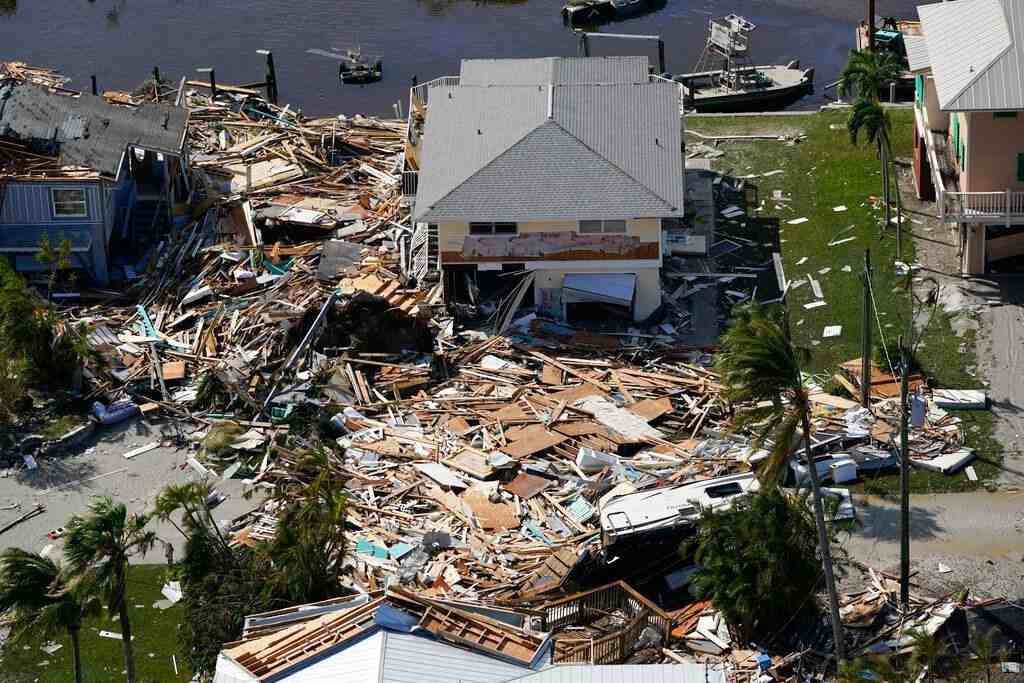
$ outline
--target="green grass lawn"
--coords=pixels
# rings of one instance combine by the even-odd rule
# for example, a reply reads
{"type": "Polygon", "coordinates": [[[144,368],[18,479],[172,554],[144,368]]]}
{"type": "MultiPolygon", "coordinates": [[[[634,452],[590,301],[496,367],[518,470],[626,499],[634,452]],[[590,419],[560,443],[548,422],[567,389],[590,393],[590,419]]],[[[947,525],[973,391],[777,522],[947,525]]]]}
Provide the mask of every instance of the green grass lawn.
{"type": "MultiPolygon", "coordinates": [[[[180,605],[163,610],[152,607],[153,603],[164,598],[160,592],[166,569],[165,565],[133,565],[130,572],[128,589],[131,621],[134,634],[136,670],[140,682],[188,681],[191,675],[181,657],[177,656],[178,674],[174,673],[171,655],[177,655],[177,632],[183,611],[180,605]]],[[[7,683],[32,681],[62,683],[73,680],[71,645],[66,635],[52,640],[64,646],[51,656],[39,648],[47,644],[45,640],[31,637],[22,642],[8,643],[0,654],[0,681],[7,683]]],[[[123,680],[122,641],[98,636],[100,630],[120,633],[120,622],[115,618],[103,617],[88,621],[81,631],[81,647],[85,681],[100,682],[123,680]]]]}
{"type": "MultiPolygon", "coordinates": [[[[820,282],[826,306],[809,310],[803,306],[815,299],[809,283],[789,291],[790,322],[796,343],[812,351],[809,371],[830,377],[841,362],[861,357],[861,342],[863,286],[861,279],[865,249],[871,249],[872,283],[879,318],[871,322],[876,358],[885,357],[878,352],[882,336],[895,363],[897,337],[906,332],[912,308],[906,278],[895,275],[896,247],[895,224],[882,234],[882,211],[876,200],[882,192],[880,166],[873,144],[852,145],[845,127],[846,112],[839,110],[803,116],[765,116],[691,117],[686,128],[706,135],[805,134],[797,145],[775,140],[721,142],[718,148],[727,154],[715,161],[714,169],[734,177],[757,176],[746,181],[757,188],[756,205],[764,206],[757,217],[778,217],[783,266],[788,281],[807,280],[808,274],[820,282]],[[841,336],[824,339],[822,335],[826,325],[841,325],[841,336]],[[772,200],[775,190],[781,191],[786,200],[772,200]],[[787,223],[796,218],[809,219],[795,226],[787,223]],[[782,173],[762,175],[780,169],[782,173]]],[[[928,328],[924,345],[918,348],[917,358],[933,387],[977,388],[981,384],[966,372],[965,365],[974,364],[974,338],[956,338],[946,317],[940,312],[928,328]]],[[[981,482],[970,482],[962,472],[949,476],[913,470],[912,491],[925,492],[971,490],[997,477],[1000,447],[992,438],[992,415],[987,412],[962,413],[969,445],[983,455],[974,464],[981,482]]],[[[911,155],[913,115],[910,109],[891,109],[893,149],[897,158],[911,155]]],[[[888,494],[898,490],[898,475],[885,475],[863,485],[872,492],[888,494]]],[[[719,220],[719,238],[731,233],[754,240],[741,225],[719,220]]],[[[903,239],[901,261],[913,262],[913,241],[903,239]]],[[[699,140],[687,135],[688,144],[699,140]]]]}

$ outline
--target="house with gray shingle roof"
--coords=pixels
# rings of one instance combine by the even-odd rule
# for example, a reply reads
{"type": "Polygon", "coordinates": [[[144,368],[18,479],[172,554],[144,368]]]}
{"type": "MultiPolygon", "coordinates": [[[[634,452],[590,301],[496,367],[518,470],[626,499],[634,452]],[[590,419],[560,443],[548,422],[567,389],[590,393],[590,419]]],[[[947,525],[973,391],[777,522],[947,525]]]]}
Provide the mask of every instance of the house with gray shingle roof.
{"type": "Polygon", "coordinates": [[[961,269],[966,274],[1020,270],[1020,259],[1024,254],[1024,4],[1018,0],[957,0],[918,6],[922,35],[907,42],[909,66],[916,80],[914,152],[914,177],[918,198],[936,201],[939,215],[948,223],[960,227],[961,269]]]}
{"type": "Polygon", "coordinates": [[[173,207],[183,205],[188,194],[185,149],[188,109],[161,104],[115,105],[98,96],[5,79],[0,70],[0,256],[22,273],[44,277],[50,266],[36,258],[44,239],[54,246],[68,241],[72,268],[80,272],[79,282],[91,281],[103,286],[116,277],[129,278],[172,221],[173,207]]]}
{"type": "Polygon", "coordinates": [[[456,301],[469,290],[509,281],[500,274],[525,270],[533,279],[531,304],[558,318],[581,319],[613,312],[640,321],[659,306],[662,222],[684,217],[684,191],[680,90],[677,84],[651,77],[645,57],[463,60],[459,78],[442,78],[413,88],[407,166],[415,170],[413,181],[404,183],[413,205],[413,219],[423,237],[413,242],[424,246],[420,275],[436,267],[444,277],[446,298],[456,301]]]}

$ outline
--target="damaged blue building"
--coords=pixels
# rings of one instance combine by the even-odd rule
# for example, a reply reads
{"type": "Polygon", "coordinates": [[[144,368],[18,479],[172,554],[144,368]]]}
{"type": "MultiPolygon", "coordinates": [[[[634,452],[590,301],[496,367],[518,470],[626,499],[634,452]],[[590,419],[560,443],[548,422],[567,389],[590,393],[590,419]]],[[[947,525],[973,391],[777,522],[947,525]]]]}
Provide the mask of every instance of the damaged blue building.
{"type": "Polygon", "coordinates": [[[130,279],[140,263],[172,223],[175,205],[181,205],[190,196],[185,143],[189,111],[185,108],[153,103],[135,106],[112,104],[101,97],[28,83],[0,81],[0,254],[18,271],[30,277],[49,269],[37,259],[41,242],[48,239],[54,246],[68,239],[72,250],[72,266],[94,284],[107,285],[111,280],[130,279]]]}

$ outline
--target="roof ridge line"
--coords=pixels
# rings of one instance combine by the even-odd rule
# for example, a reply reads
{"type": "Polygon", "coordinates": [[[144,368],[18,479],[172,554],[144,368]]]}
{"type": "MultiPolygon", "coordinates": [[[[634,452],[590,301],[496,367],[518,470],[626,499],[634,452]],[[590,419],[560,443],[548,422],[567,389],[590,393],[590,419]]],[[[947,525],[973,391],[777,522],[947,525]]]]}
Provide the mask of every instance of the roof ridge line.
{"type": "Polygon", "coordinates": [[[552,123],[570,137],[575,140],[585,148],[603,160],[645,190],[656,199],[675,211],[680,211],[680,207],[677,207],[672,203],[657,193],[645,183],[641,181],[623,169],[617,164],[590,146],[585,142],[562,126],[557,118],[552,118],[552,123]]]}
{"type": "MultiPolygon", "coordinates": [[[[427,206],[424,214],[432,210],[434,206],[445,200],[472,179],[497,161],[539,128],[546,123],[548,119],[543,119],[524,133],[521,137],[517,139],[469,175],[454,186],[446,193],[427,206]]],[[[538,86],[531,86],[535,88],[538,86]]]]}

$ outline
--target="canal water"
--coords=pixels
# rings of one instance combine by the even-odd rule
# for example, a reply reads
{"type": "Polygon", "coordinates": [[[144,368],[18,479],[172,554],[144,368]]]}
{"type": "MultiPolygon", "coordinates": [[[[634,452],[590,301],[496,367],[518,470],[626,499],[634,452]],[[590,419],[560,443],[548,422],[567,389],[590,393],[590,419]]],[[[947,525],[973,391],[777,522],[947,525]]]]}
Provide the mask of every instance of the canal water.
{"type": "MultiPolygon", "coordinates": [[[[207,80],[194,69],[214,66],[218,82],[241,83],[263,80],[263,58],[255,50],[272,49],[277,63],[280,97],[310,115],[345,113],[387,114],[398,99],[406,103],[408,86],[414,75],[422,82],[438,76],[457,74],[461,57],[528,57],[577,54],[577,38],[561,21],[559,0],[0,0],[0,61],[13,59],[57,68],[73,78],[72,87],[87,89],[91,73],[97,75],[101,89],[131,89],[158,66],[165,77],[177,81],[182,75],[207,80]],[[343,85],[337,80],[338,62],[306,52],[310,49],[331,50],[359,45],[366,55],[380,55],[384,63],[384,80],[370,85],[343,85]]],[[[708,18],[741,13],[758,26],[751,43],[756,63],[783,63],[795,58],[816,69],[816,91],[794,106],[813,108],[825,102],[822,86],[835,80],[853,43],[854,26],[866,11],[866,0],[668,0],[663,8],[650,14],[604,25],[601,32],[660,34],[666,42],[667,69],[676,73],[691,70],[702,52],[708,18]]],[[[594,54],[656,54],[655,46],[604,39],[594,42],[594,54]]],[[[915,0],[879,0],[879,11],[888,15],[914,16],[915,0]]]]}

